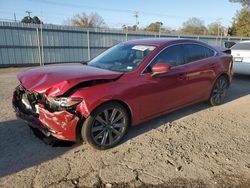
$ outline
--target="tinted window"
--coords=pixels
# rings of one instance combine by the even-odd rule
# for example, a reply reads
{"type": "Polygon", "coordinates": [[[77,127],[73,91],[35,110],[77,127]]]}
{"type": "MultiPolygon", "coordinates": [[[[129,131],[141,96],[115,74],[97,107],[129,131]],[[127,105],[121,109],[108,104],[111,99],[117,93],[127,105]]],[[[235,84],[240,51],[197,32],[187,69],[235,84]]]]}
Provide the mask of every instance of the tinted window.
{"type": "Polygon", "coordinates": [[[243,43],[238,43],[233,46],[232,49],[237,50],[250,50],[250,42],[241,42],[243,43]]]}
{"type": "Polygon", "coordinates": [[[214,56],[214,51],[206,47],[200,45],[192,44],[187,44],[183,45],[185,53],[185,57],[186,63],[188,63],[199,60],[214,56]]]}
{"type": "Polygon", "coordinates": [[[184,61],[182,49],[181,45],[177,45],[167,48],[164,50],[158,55],[156,57],[153,61],[147,68],[145,71],[145,73],[150,72],[153,65],[160,62],[160,63],[164,63],[168,64],[172,66],[176,66],[184,64],[184,61]]]}

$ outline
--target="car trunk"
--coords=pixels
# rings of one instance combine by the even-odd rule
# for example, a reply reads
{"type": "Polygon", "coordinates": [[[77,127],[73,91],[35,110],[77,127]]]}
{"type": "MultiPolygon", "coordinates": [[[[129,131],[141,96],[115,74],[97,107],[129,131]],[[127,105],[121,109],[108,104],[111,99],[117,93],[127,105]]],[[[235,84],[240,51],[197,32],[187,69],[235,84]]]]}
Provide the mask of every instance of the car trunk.
{"type": "Polygon", "coordinates": [[[234,58],[234,62],[239,62],[250,63],[250,50],[232,50],[232,54],[234,58]]]}

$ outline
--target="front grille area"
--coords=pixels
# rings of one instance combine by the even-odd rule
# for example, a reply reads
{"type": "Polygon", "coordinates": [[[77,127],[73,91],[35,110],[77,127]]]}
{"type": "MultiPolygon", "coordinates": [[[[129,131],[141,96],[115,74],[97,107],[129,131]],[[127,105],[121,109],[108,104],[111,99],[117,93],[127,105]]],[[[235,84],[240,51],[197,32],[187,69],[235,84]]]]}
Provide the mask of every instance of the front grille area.
{"type": "Polygon", "coordinates": [[[31,114],[35,116],[38,116],[38,113],[36,111],[36,106],[37,104],[42,105],[42,107],[49,111],[53,113],[54,112],[66,110],[67,111],[72,112],[72,107],[68,108],[64,108],[60,107],[57,103],[53,102],[53,100],[49,100],[45,95],[34,92],[29,91],[26,89],[21,85],[19,85],[16,89],[14,93],[13,104],[19,108],[20,108],[20,110],[26,114],[31,114]]]}
{"type": "Polygon", "coordinates": [[[62,110],[55,105],[55,103],[47,98],[46,95],[40,94],[36,92],[32,92],[26,89],[20,84],[15,90],[13,94],[13,106],[15,110],[17,117],[25,121],[29,126],[40,130],[44,135],[49,136],[51,135],[59,139],[64,140],[76,141],[76,135],[71,133],[75,131],[78,121],[79,123],[79,118],[75,112],[68,110],[64,109],[62,110]]]}
{"type": "Polygon", "coordinates": [[[36,106],[35,106],[41,99],[41,98],[40,94],[35,93],[27,90],[21,85],[20,85],[15,89],[13,99],[13,104],[14,106],[19,108],[22,112],[28,115],[32,115],[37,117],[38,115],[38,113],[36,111],[36,106]]]}

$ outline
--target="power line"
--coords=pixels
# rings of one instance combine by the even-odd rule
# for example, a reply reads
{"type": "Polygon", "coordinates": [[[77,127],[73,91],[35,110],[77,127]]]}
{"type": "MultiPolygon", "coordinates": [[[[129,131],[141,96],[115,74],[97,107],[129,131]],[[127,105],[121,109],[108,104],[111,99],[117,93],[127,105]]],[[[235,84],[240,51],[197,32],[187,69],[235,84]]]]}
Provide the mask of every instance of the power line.
{"type": "MultiPolygon", "coordinates": [[[[151,12],[143,11],[139,11],[127,9],[121,9],[107,8],[92,6],[85,5],[79,4],[67,3],[51,1],[52,0],[44,0],[39,2],[40,3],[48,4],[52,5],[68,7],[78,8],[86,8],[94,10],[99,10],[113,12],[118,12],[133,13],[137,12],[139,15],[139,13],[143,15],[147,15],[163,17],[174,18],[186,19],[188,17],[186,16],[182,16],[166,14],[151,12]]],[[[204,20],[204,18],[209,19],[217,19],[217,17],[203,17],[204,20]]]]}
{"type": "MultiPolygon", "coordinates": [[[[38,1],[41,3],[58,6],[71,7],[79,9],[80,8],[85,8],[95,10],[107,11],[112,12],[122,12],[130,14],[133,14],[136,20],[136,29],[138,28],[139,22],[138,20],[139,14],[144,16],[157,17],[155,16],[159,17],[159,21],[161,21],[163,18],[165,21],[166,17],[168,20],[171,20],[171,18],[178,19],[186,19],[189,17],[185,16],[180,16],[164,14],[159,13],[142,11],[138,11],[126,9],[121,9],[107,8],[97,7],[79,4],[70,3],[58,2],[53,1],[49,0],[38,1]]],[[[67,18],[65,17],[60,17],[59,15],[65,16],[65,14],[61,13],[54,13],[46,11],[46,16],[42,16],[38,14],[35,14],[40,17],[47,18],[46,20],[49,22],[54,22],[49,20],[52,18],[60,19],[62,24],[63,22],[63,20],[67,18]]],[[[204,17],[201,19],[212,19],[216,20],[216,18],[208,17],[204,17]]],[[[223,20],[228,22],[230,20],[228,19],[224,19],[223,17],[223,20]]],[[[15,13],[18,12],[23,12],[21,11],[16,11],[16,9],[15,8],[15,13]]],[[[11,12],[11,16],[13,19],[13,12],[11,12]]],[[[29,12],[29,17],[31,13],[29,10],[30,14],[29,12]]],[[[0,8],[0,12],[2,12],[1,10],[0,8]]],[[[6,10],[3,11],[6,12],[6,10]]],[[[59,23],[59,21],[56,22],[59,23]]]]}
{"type": "Polygon", "coordinates": [[[95,7],[86,5],[76,4],[69,3],[57,2],[46,0],[42,0],[44,1],[40,1],[39,3],[43,3],[53,5],[59,6],[63,6],[77,8],[85,8],[97,10],[109,11],[118,12],[123,12],[130,13],[134,12],[133,10],[119,9],[104,8],[100,7],[95,7]]]}

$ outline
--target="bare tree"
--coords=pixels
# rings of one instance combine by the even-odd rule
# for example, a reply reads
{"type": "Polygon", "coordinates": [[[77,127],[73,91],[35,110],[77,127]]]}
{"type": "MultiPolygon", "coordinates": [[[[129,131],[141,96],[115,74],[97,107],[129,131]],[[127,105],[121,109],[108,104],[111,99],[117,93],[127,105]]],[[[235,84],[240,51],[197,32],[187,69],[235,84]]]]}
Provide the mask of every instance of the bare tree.
{"type": "Polygon", "coordinates": [[[96,13],[92,13],[88,15],[85,13],[81,13],[83,14],[77,14],[75,15],[71,18],[67,19],[64,23],[68,25],[74,26],[89,27],[91,28],[96,27],[104,27],[105,25],[104,19],[98,14],[96,13]]]}
{"type": "Polygon", "coordinates": [[[183,26],[181,30],[181,33],[186,34],[198,35],[202,35],[207,33],[207,30],[202,20],[201,20],[198,18],[194,17],[187,20],[187,21],[183,23],[183,26]]]}
{"type": "Polygon", "coordinates": [[[155,22],[148,25],[144,30],[151,32],[159,32],[159,31],[161,28],[163,24],[162,22],[158,21],[159,22],[155,22]]]}
{"type": "Polygon", "coordinates": [[[225,35],[226,27],[222,25],[221,24],[219,20],[214,22],[213,22],[208,25],[207,27],[207,31],[209,35],[221,35],[219,34],[225,35]]]}

